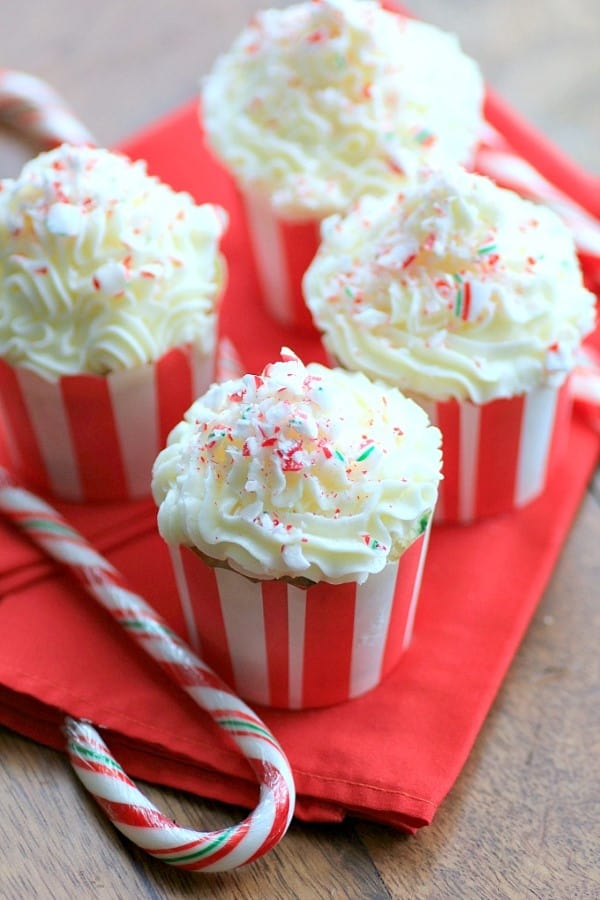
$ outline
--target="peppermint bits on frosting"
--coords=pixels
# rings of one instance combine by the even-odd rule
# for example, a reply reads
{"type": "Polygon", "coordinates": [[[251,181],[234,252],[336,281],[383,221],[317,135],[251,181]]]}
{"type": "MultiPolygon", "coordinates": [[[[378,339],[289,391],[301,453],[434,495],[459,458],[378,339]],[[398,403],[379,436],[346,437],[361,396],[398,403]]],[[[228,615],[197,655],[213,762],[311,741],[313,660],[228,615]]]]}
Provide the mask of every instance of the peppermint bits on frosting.
{"type": "Polygon", "coordinates": [[[363,199],[344,217],[332,217],[323,223],[321,248],[303,279],[305,297],[330,353],[349,369],[357,368],[413,394],[441,401],[453,398],[481,403],[522,393],[545,384],[559,385],[574,366],[579,344],[594,326],[594,297],[583,285],[572,236],[557,215],[493,184],[489,179],[452,166],[442,171],[425,171],[399,194],[363,199]]]}
{"type": "Polygon", "coordinates": [[[262,373],[215,385],[193,405],[172,434],[154,466],[153,491],[159,508],[159,528],[166,541],[195,547],[204,555],[253,578],[303,578],[312,581],[361,581],[399,556],[421,532],[420,521],[429,517],[435,503],[441,461],[440,436],[419,407],[396,391],[376,386],[363,375],[311,364],[306,366],[287,348],[279,361],[266,366],[262,373]]]}
{"type": "Polygon", "coordinates": [[[226,226],[225,212],[211,205],[197,206],[189,194],[176,192],[146,171],[145,164],[104,149],[63,145],[28,162],[17,178],[0,181],[0,356],[12,365],[24,366],[47,378],[80,373],[103,374],[152,362],[172,348],[190,342],[204,356],[213,352],[217,301],[224,285],[225,267],[218,244],[226,226]]]}

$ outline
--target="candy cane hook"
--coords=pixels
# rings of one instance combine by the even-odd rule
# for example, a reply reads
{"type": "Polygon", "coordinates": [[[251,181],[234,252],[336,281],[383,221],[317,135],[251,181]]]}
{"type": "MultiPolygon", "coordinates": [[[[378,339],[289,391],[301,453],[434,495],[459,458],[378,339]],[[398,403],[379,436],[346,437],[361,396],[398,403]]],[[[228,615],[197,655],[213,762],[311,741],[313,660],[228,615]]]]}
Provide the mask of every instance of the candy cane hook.
{"type": "Polygon", "coordinates": [[[64,565],[124,629],[213,720],[227,734],[250,764],[260,785],[259,801],[253,812],[236,826],[210,832],[198,832],[178,826],[146,799],[124,772],[91,725],[68,718],[65,725],[70,760],[78,777],[123,834],[151,855],[177,867],[190,870],[225,871],[250,863],[275,846],[287,831],[294,811],[295,788],[289,763],[274,736],[253,711],[227,687],[213,671],[201,661],[144,600],[129,589],[121,575],[52,507],[18,485],[6,470],[0,467],[0,510],[50,556],[64,565]]]}
{"type": "Polygon", "coordinates": [[[95,139],[69,108],[60,95],[43,80],[27,73],[12,69],[0,68],[0,123],[10,127],[42,149],[49,149],[62,143],[81,144],[95,144],[95,139]]]}

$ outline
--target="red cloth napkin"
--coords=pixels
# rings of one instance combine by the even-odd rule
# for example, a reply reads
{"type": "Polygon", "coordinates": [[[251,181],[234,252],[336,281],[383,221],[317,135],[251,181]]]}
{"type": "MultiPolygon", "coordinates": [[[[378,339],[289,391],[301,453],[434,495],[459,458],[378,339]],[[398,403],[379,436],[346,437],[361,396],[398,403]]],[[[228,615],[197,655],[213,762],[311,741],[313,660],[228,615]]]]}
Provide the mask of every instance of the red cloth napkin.
{"type": "MultiPolygon", "coordinates": [[[[289,755],[298,791],[297,816],[310,821],[338,821],[348,814],[379,820],[411,832],[428,823],[458,775],[544,589],[597,458],[598,436],[578,417],[571,424],[568,454],[542,498],[522,511],[467,527],[450,526],[434,528],[412,645],[394,673],[377,690],[349,704],[317,711],[291,712],[259,710],[289,755]]],[[[202,714],[75,583],[7,524],[0,523],[0,722],[42,743],[62,749],[61,721],[65,713],[90,719],[104,730],[107,741],[130,775],[232,803],[253,806],[257,793],[250,769],[202,714]]],[[[232,220],[225,247],[230,263],[230,287],[223,305],[222,332],[233,339],[248,369],[256,371],[277,354],[282,343],[291,345],[306,361],[323,358],[317,338],[286,333],[259,313],[255,277],[248,265],[236,194],[227,178],[203,150],[194,103],[189,105],[124,147],[132,156],[147,158],[151,171],[201,199],[219,202],[230,210],[232,220]]],[[[60,503],[60,510],[130,579],[131,585],[183,633],[183,623],[169,605],[175,591],[166,550],[155,530],[155,510],[150,502],[82,507],[60,503]]]]}

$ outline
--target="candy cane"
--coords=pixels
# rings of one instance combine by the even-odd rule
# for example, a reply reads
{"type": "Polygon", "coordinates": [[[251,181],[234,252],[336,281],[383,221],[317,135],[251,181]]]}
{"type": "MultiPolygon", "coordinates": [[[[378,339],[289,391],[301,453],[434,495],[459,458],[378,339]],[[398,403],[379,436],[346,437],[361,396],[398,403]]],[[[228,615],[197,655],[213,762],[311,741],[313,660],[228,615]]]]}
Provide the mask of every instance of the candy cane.
{"type": "Polygon", "coordinates": [[[94,138],[68,107],[59,94],[44,81],[30,74],[12,69],[0,68],[0,123],[7,125],[42,149],[48,149],[63,143],[80,144],[95,144],[94,138]]]}
{"type": "Polygon", "coordinates": [[[179,868],[191,870],[224,871],[250,863],[275,846],[287,831],[294,811],[295,789],[289,764],[280,746],[265,724],[168,627],[164,621],[142,598],[131,591],[115,568],[104,558],[50,506],[18,485],[7,471],[0,467],[0,510],[50,556],[64,565],[125,630],[214,721],[230,738],[250,764],[260,785],[259,801],[253,812],[236,826],[211,832],[198,832],[180,827],[160,813],[141,793],[123,771],[95,730],[88,724],[67,718],[65,727],[70,760],[78,777],[121,832],[149,854],[179,868]]]}
{"type": "Polygon", "coordinates": [[[600,259],[600,222],[569,197],[554,186],[523,158],[514,153],[502,134],[486,122],[483,129],[475,161],[475,167],[477,171],[488,176],[502,186],[511,189],[523,196],[551,207],[565,222],[571,230],[578,251],[600,259]]]}

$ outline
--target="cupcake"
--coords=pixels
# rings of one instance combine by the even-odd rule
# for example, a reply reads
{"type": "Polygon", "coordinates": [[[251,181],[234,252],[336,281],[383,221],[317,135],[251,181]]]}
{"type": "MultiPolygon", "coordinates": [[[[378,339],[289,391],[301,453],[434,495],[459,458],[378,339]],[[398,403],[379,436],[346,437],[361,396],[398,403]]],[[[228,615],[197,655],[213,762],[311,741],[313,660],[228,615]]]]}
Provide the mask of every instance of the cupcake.
{"type": "Polygon", "coordinates": [[[371,382],[365,375],[303,363],[289,351],[283,351],[281,361],[268,365],[262,373],[215,385],[191,406],[155,462],[152,487],[158,510],[158,529],[171,549],[189,639],[209,662],[240,694],[254,702],[288,708],[320,706],[347,700],[373,688],[393,668],[410,639],[431,516],[435,504],[441,463],[439,430],[431,426],[423,410],[398,392],[371,382]]]}
{"type": "Polygon", "coordinates": [[[151,465],[166,436],[192,401],[213,379],[217,306],[223,287],[226,268],[217,248],[227,220],[222,210],[209,205],[197,206],[189,195],[177,192],[147,173],[145,164],[105,150],[63,145],[28,162],[17,179],[0,180],[0,396],[12,466],[34,488],[76,501],[121,499],[150,496],[151,465]]]}
{"type": "Polygon", "coordinates": [[[330,217],[323,227],[323,243],[303,282],[307,301],[331,357],[348,369],[358,369],[416,398],[442,430],[444,445],[444,478],[436,515],[448,521],[469,521],[485,515],[518,508],[541,494],[559,439],[567,430],[566,386],[568,373],[574,368],[582,339],[594,327],[594,296],[584,288],[571,234],[554,213],[499,187],[486,178],[456,169],[424,173],[402,192],[379,199],[367,198],[345,217],[330,217]]]}
{"type": "Polygon", "coordinates": [[[301,277],[319,245],[318,223],[327,215],[346,211],[359,196],[398,190],[422,167],[470,161],[480,126],[483,85],[477,65],[463,53],[454,37],[433,27],[380,8],[379,3],[362,0],[320,0],[259,12],[226,54],[218,59],[203,86],[203,121],[209,145],[240,186],[263,295],[268,310],[285,326],[311,322],[301,298],[301,277]]]}

